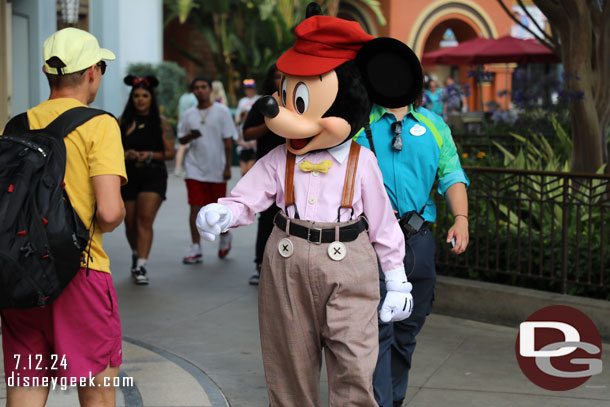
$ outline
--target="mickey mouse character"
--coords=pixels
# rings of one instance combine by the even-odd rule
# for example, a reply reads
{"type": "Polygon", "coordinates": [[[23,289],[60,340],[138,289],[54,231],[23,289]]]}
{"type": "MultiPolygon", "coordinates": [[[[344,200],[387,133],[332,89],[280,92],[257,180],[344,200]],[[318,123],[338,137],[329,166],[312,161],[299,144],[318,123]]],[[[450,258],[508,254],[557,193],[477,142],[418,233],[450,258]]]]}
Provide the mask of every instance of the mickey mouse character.
{"type": "Polygon", "coordinates": [[[372,378],[378,354],[377,315],[379,292],[377,257],[385,274],[388,294],[379,314],[383,321],[403,320],[410,315],[413,303],[403,264],[404,238],[390,204],[375,157],[369,150],[350,140],[367,121],[372,98],[398,98],[404,104],[417,93],[418,81],[398,79],[390,84],[384,74],[387,63],[395,63],[395,76],[410,76],[412,59],[401,56],[403,44],[391,39],[375,39],[363,31],[358,23],[315,14],[296,26],[297,43],[280,57],[276,65],[283,75],[279,93],[266,97],[264,111],[267,128],[288,140],[264,157],[241,179],[228,197],[206,206],[198,213],[197,228],[207,241],[230,228],[253,223],[256,214],[274,203],[285,210],[274,219],[275,226],[266,246],[259,288],[259,318],[263,360],[271,406],[319,406],[319,382],[323,349],[328,373],[330,406],[375,406],[372,378]]]}

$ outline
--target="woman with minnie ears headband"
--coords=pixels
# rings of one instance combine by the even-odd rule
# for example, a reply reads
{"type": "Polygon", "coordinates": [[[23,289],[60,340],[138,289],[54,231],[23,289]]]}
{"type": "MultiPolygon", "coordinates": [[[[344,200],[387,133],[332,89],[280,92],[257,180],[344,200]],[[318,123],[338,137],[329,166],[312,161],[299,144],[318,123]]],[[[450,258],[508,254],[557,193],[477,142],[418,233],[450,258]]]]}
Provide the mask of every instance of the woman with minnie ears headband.
{"type": "Polygon", "coordinates": [[[175,152],[171,128],[161,116],[154,91],[159,82],[155,76],[137,77],[129,75],[124,78],[125,84],[133,87],[122,115],[119,119],[125,156],[125,161],[129,182],[121,188],[121,192],[126,208],[125,225],[127,238],[132,251],[132,261],[131,272],[136,284],[149,284],[146,270],[147,260],[152,245],[153,233],[152,226],[158,210],[165,197],[167,186],[167,170],[164,161],[174,159],[175,152]]]}

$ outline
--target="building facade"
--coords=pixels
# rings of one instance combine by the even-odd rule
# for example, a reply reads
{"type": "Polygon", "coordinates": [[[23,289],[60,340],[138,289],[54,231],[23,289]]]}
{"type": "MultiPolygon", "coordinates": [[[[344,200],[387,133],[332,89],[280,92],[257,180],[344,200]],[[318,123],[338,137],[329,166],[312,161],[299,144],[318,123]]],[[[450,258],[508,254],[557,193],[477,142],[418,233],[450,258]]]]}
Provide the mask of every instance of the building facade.
{"type": "MultiPolygon", "coordinates": [[[[379,0],[380,7],[387,24],[382,25],[372,9],[363,0],[340,0],[337,12],[338,17],[359,22],[365,31],[375,36],[388,36],[401,40],[411,47],[418,56],[448,45],[452,45],[478,37],[497,38],[522,31],[507,14],[496,0],[379,0]]],[[[489,64],[484,68],[492,74],[491,79],[479,85],[467,74],[473,67],[463,66],[428,66],[424,67],[427,74],[441,84],[447,76],[451,76],[464,86],[469,88],[468,105],[471,110],[481,110],[481,93],[484,101],[496,100],[500,106],[509,106],[512,73],[515,68],[515,64],[489,64]],[[504,96],[499,96],[503,91],[507,91],[504,96]]],[[[183,66],[190,77],[200,72],[218,77],[209,48],[200,30],[174,20],[168,24],[164,31],[165,51],[165,59],[174,61],[183,66]],[[194,55],[206,65],[201,67],[186,55],[194,55]]],[[[516,0],[501,0],[508,10],[512,10],[517,14],[520,9],[516,0]]],[[[531,0],[524,0],[525,5],[535,8],[531,0]]]]}
{"type": "Polygon", "coordinates": [[[58,29],[68,26],[73,26],[89,31],[97,37],[101,46],[113,51],[118,59],[109,64],[96,100],[92,106],[106,110],[117,116],[121,113],[130,89],[121,82],[130,63],[140,62],[158,63],[163,59],[163,17],[162,0],[0,0],[0,128],[3,128],[8,119],[13,115],[24,111],[48,98],[49,92],[48,84],[42,72],[42,48],[44,40],[58,29]],[[62,6],[78,4],[78,20],[73,23],[65,23],[62,11],[62,6]]]}
{"type": "MultiPolygon", "coordinates": [[[[453,45],[479,37],[488,38],[497,38],[514,33],[516,25],[496,0],[381,0],[381,6],[388,23],[381,27],[370,9],[361,0],[341,0],[338,17],[359,21],[364,29],[374,35],[391,37],[401,40],[411,47],[420,58],[426,53],[440,49],[445,45],[453,45]]],[[[424,66],[425,72],[442,86],[444,79],[451,76],[458,82],[470,89],[467,99],[470,110],[481,110],[481,91],[484,101],[496,100],[500,106],[508,106],[510,95],[512,73],[516,65],[512,64],[487,64],[484,69],[492,74],[491,80],[483,82],[479,87],[473,77],[469,77],[469,72],[474,68],[467,66],[424,66]]],[[[518,10],[517,2],[513,0],[501,0],[509,10],[518,10]]],[[[528,6],[532,6],[532,1],[524,1],[528,6]]]]}
{"type": "MultiPolygon", "coordinates": [[[[107,110],[116,115],[120,114],[130,89],[121,83],[129,64],[137,62],[159,63],[164,59],[174,61],[183,66],[190,76],[202,71],[215,76],[215,69],[209,48],[201,32],[187,25],[172,21],[163,29],[163,0],[0,0],[0,126],[4,125],[11,116],[39,103],[47,98],[49,89],[41,70],[42,41],[56,30],[64,27],[62,5],[78,3],[78,21],[70,25],[90,31],[99,39],[101,44],[115,52],[117,60],[110,64],[94,106],[107,110]],[[200,67],[188,58],[179,48],[198,55],[210,66],[200,67]]],[[[380,8],[388,24],[383,25],[363,0],[340,0],[337,12],[338,17],[358,21],[365,30],[375,36],[389,36],[407,43],[420,57],[427,52],[478,37],[495,38],[510,34],[521,35],[522,31],[495,0],[380,0],[380,8]]],[[[449,75],[471,90],[468,100],[470,110],[480,110],[481,95],[485,101],[495,100],[502,106],[509,106],[508,96],[498,96],[504,91],[510,92],[512,72],[515,66],[508,64],[491,64],[484,68],[492,73],[492,79],[477,86],[467,72],[473,68],[466,66],[425,66],[425,72],[440,83],[449,75]]],[[[502,0],[504,5],[523,21],[515,0],[502,0]]],[[[531,1],[525,0],[532,14],[544,21],[531,1]]]]}

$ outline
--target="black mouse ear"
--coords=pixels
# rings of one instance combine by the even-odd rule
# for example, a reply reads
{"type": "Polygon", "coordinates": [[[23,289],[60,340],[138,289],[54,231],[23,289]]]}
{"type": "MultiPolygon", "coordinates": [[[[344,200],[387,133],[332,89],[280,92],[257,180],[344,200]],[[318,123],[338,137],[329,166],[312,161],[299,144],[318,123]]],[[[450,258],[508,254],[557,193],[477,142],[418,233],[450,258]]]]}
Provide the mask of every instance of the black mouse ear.
{"type": "Polygon", "coordinates": [[[157,87],[159,83],[158,79],[154,76],[152,75],[148,75],[150,76],[146,76],[146,78],[148,82],[150,87],[153,88],[157,87]]]}
{"type": "Polygon", "coordinates": [[[124,78],[124,82],[126,85],[133,86],[133,81],[136,77],[133,75],[128,75],[124,78]]]}
{"type": "Polygon", "coordinates": [[[367,42],[359,51],[356,58],[356,62],[361,72],[367,91],[372,102],[384,107],[395,108],[411,104],[417,100],[423,89],[423,72],[420,61],[415,54],[407,45],[400,41],[392,38],[382,37],[367,42]]]}
{"type": "Polygon", "coordinates": [[[309,3],[306,9],[306,18],[308,18],[317,15],[322,15],[322,11],[320,6],[319,4],[315,2],[310,2],[312,3],[309,3]]]}

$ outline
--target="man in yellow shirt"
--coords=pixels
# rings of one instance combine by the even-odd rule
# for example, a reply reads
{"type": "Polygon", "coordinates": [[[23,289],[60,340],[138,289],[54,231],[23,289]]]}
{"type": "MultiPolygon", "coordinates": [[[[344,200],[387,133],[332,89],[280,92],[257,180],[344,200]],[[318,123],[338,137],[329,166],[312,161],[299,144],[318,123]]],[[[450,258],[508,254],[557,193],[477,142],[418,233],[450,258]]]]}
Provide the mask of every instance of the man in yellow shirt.
{"type": "MultiPolygon", "coordinates": [[[[126,177],[120,131],[116,120],[108,115],[101,115],[93,118],[64,137],[67,156],[64,182],[67,194],[75,211],[86,226],[90,225],[95,212],[95,217],[90,250],[84,255],[80,270],[56,300],[43,308],[1,310],[5,377],[7,381],[7,407],[42,407],[46,404],[49,388],[41,385],[48,376],[68,379],[67,383],[77,383],[80,406],[115,406],[115,388],[107,385],[117,376],[122,359],[121,330],[116,294],[110,274],[109,260],[102,246],[102,233],[114,230],[123,221],[125,210],[119,187],[126,182],[126,177]]],[[[87,32],[73,28],[66,28],[55,33],[45,41],[43,48],[44,71],[51,89],[50,99],[27,111],[30,129],[43,129],[57,117],[73,107],[86,106],[94,101],[106,66],[105,60],[115,60],[113,52],[99,47],[97,39],[87,32]]]]}

